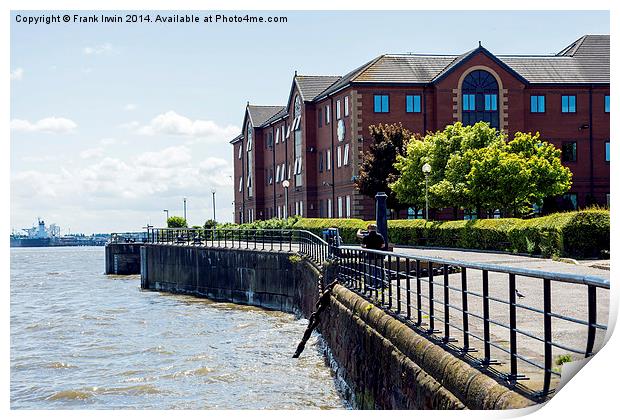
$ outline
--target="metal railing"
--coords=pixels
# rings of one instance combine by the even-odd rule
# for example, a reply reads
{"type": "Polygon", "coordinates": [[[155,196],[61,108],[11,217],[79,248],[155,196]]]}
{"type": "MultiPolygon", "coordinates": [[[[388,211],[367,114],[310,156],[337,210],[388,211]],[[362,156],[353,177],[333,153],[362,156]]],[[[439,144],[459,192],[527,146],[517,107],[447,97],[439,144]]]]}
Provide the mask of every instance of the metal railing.
{"type": "Polygon", "coordinates": [[[219,248],[252,249],[250,250],[297,252],[308,257],[310,261],[318,265],[323,264],[330,256],[330,247],[325,241],[309,231],[289,229],[200,229],[178,228],[149,228],[146,233],[146,243],[191,246],[201,246],[219,248]]]}
{"type": "MultiPolygon", "coordinates": [[[[299,253],[319,267],[328,260],[336,262],[336,274],[342,285],[361,295],[386,312],[434,342],[507,384],[543,401],[551,394],[560,375],[558,366],[554,365],[554,356],[565,356],[561,351],[577,357],[593,355],[602,342],[607,325],[600,320],[608,317],[608,309],[599,302],[608,303],[609,280],[598,277],[566,274],[481,263],[415,256],[346,246],[335,248],[311,232],[302,230],[149,228],[143,242],[155,244],[293,252],[299,253]]],[[[124,234],[113,234],[114,239],[122,239],[124,234]]]]}
{"type": "Polygon", "coordinates": [[[602,278],[542,271],[487,264],[422,257],[350,247],[339,247],[338,252],[338,277],[342,284],[365,297],[384,310],[451,351],[458,354],[507,383],[521,387],[537,398],[544,399],[552,393],[552,379],[560,376],[558,367],[554,367],[554,350],[587,357],[594,354],[595,342],[601,344],[607,326],[598,319],[607,317],[607,311],[599,309],[598,302],[604,298],[602,291],[608,295],[609,281],[602,278]],[[523,380],[532,379],[533,387],[523,386],[523,380]],[[474,344],[481,345],[481,350],[475,348],[474,344]],[[583,313],[587,319],[578,316],[583,313]]]}
{"type": "Polygon", "coordinates": [[[111,233],[108,243],[142,243],[146,242],[147,232],[141,231],[143,232],[129,232],[111,233]]]}

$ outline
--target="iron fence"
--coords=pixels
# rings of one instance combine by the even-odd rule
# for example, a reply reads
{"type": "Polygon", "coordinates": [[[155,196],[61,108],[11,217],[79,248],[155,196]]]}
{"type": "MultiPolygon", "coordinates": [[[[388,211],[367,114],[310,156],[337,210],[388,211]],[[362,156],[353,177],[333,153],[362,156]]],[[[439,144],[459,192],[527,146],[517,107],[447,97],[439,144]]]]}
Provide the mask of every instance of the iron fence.
{"type": "Polygon", "coordinates": [[[129,232],[111,233],[108,243],[142,243],[146,242],[147,236],[147,232],[141,231],[143,232],[129,232]]]}
{"type": "MultiPolygon", "coordinates": [[[[552,393],[560,375],[554,356],[587,357],[593,355],[602,343],[607,326],[603,320],[608,316],[609,281],[603,278],[462,261],[423,257],[344,246],[336,248],[314,234],[305,230],[149,228],[144,234],[143,242],[155,244],[293,252],[301,253],[318,267],[332,258],[336,264],[336,272],[341,284],[364,297],[380,308],[431,340],[500,380],[537,398],[545,399],[552,393]]],[[[118,241],[133,237],[126,234],[112,234],[112,241],[118,241]]]]}
{"type": "Polygon", "coordinates": [[[598,320],[607,317],[608,311],[599,307],[598,302],[608,302],[609,281],[599,277],[565,274],[487,264],[422,257],[350,247],[339,247],[338,252],[338,277],[345,286],[362,295],[384,310],[451,351],[460,355],[507,383],[521,387],[543,400],[553,392],[553,385],[560,374],[553,357],[561,350],[572,357],[591,356],[602,342],[607,325],[598,320]],[[524,380],[531,380],[531,386],[523,386],[524,380]]]}
{"type": "Polygon", "coordinates": [[[201,229],[179,228],[149,228],[146,233],[146,243],[191,246],[204,246],[218,248],[225,248],[248,249],[266,251],[274,251],[297,252],[306,256],[312,262],[318,265],[323,264],[333,253],[332,248],[322,239],[309,231],[289,229],[201,229]]]}

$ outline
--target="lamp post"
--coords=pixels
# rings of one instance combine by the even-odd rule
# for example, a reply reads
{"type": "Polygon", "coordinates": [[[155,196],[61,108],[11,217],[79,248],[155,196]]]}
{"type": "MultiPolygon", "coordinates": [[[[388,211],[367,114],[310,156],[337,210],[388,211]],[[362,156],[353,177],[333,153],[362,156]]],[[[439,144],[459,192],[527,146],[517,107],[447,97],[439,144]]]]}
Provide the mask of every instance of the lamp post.
{"type": "Polygon", "coordinates": [[[432,168],[430,164],[429,163],[425,163],[422,167],[422,172],[424,173],[425,179],[425,190],[426,212],[425,217],[428,222],[429,215],[429,211],[428,190],[428,178],[432,168]]]}
{"type": "Polygon", "coordinates": [[[284,180],[282,183],[283,188],[284,186],[285,194],[285,199],[284,218],[287,219],[288,217],[288,189],[290,185],[289,181],[288,180],[284,180]]]}
{"type": "Polygon", "coordinates": [[[216,211],[215,198],[216,190],[217,189],[213,188],[211,190],[212,195],[213,209],[213,221],[216,222],[216,211]]]}
{"type": "Polygon", "coordinates": [[[186,201],[187,201],[186,197],[183,197],[183,204],[184,218],[187,223],[187,216],[186,201]]]}
{"type": "Polygon", "coordinates": [[[165,209],[162,211],[166,213],[166,226],[168,225],[169,213],[168,209],[165,209]]]}

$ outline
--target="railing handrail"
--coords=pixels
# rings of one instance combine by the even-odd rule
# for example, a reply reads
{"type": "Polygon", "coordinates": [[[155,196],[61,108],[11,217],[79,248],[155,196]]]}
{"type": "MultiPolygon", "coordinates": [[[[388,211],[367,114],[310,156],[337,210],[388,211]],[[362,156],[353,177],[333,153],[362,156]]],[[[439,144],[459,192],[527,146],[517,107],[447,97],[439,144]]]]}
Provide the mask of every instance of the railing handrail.
{"type": "Polygon", "coordinates": [[[591,275],[586,275],[554,272],[503,265],[462,261],[462,260],[449,259],[411,254],[407,254],[388,251],[373,250],[359,247],[360,246],[342,246],[338,249],[359,250],[369,253],[385,256],[408,258],[413,259],[417,259],[443,265],[457,265],[462,267],[510,274],[514,274],[523,276],[577,284],[589,285],[609,289],[610,285],[609,279],[591,275]]]}

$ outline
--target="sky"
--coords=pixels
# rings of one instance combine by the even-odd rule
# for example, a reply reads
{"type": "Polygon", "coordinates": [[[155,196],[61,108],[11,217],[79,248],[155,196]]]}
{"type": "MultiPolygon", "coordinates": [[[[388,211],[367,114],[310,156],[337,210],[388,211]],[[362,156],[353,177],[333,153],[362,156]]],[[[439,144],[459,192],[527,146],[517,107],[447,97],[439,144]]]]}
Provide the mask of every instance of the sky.
{"type": "MultiPolygon", "coordinates": [[[[201,225],[213,215],[211,190],[216,189],[216,215],[219,222],[233,220],[232,146],[228,142],[239,133],[246,102],[259,105],[285,105],[294,72],[309,75],[342,75],[383,53],[419,53],[460,54],[481,44],[495,54],[554,54],[584,34],[609,34],[609,12],[603,11],[384,11],[316,11],[248,12],[253,16],[285,16],[288,22],[275,24],[221,23],[164,24],[156,23],[82,23],[28,24],[15,21],[18,14],[22,17],[61,14],[66,12],[11,11],[10,35],[10,128],[11,229],[31,227],[38,217],[61,227],[61,233],[138,231],[147,224],[158,226],[165,224],[165,208],[173,215],[183,215],[183,197],[187,198],[188,224],[201,225]]],[[[79,11],[67,13],[84,16],[116,13],[79,11]]],[[[218,12],[190,12],[203,17],[218,12]]],[[[147,11],[153,21],[158,11],[147,11]]],[[[245,15],[240,11],[223,13],[245,15]]]]}

